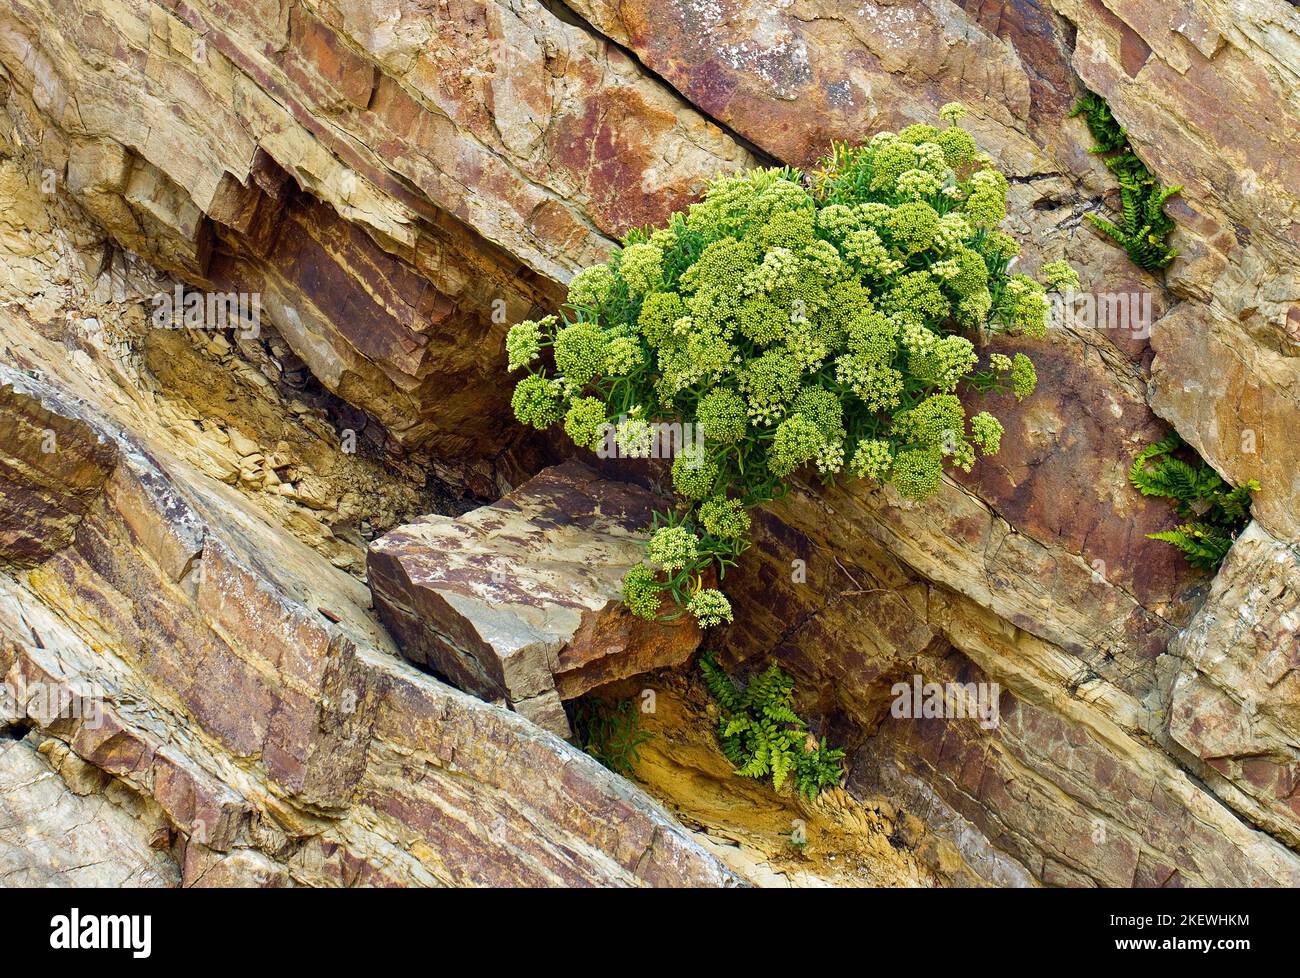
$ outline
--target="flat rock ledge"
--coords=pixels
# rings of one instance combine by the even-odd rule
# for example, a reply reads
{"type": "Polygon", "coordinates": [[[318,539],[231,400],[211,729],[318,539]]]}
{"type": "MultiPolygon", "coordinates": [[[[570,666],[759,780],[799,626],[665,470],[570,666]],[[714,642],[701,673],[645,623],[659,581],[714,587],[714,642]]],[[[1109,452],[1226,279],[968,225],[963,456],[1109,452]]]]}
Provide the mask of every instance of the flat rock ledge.
{"type": "Polygon", "coordinates": [[[430,516],[396,529],[371,543],[368,556],[369,580],[376,608],[409,661],[437,672],[462,689],[487,700],[504,700],[512,709],[562,737],[570,733],[562,703],[608,682],[685,662],[702,641],[699,629],[687,618],[668,625],[643,621],[629,614],[620,601],[620,578],[641,557],[641,541],[656,506],[665,507],[664,500],[634,485],[604,479],[580,462],[568,462],[547,469],[502,499],[457,518],[430,516]]]}

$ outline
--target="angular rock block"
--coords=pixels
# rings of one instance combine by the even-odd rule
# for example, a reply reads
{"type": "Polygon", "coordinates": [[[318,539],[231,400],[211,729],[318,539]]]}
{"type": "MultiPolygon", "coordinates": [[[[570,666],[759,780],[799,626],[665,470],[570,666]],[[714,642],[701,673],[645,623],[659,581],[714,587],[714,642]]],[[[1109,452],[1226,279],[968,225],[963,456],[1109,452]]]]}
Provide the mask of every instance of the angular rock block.
{"type": "MultiPolygon", "coordinates": [[[[324,886],[732,886],[744,883],[642,790],[521,716],[448,687],[402,661],[384,629],[366,612],[368,589],[259,513],[246,497],[180,463],[164,469],[141,434],[141,411],[123,409],[129,429],[98,400],[106,386],[84,381],[47,344],[0,307],[0,347],[52,365],[43,381],[0,363],[0,430],[18,430],[32,417],[56,432],[61,454],[46,460],[35,438],[5,446],[24,472],[42,461],[53,471],[77,472],[93,446],[105,446],[106,474],[87,464],[81,508],[58,496],[50,511],[67,513],[67,544],[47,540],[50,556],[25,555],[19,572],[0,564],[0,884],[324,886]]],[[[15,524],[17,508],[0,509],[0,529],[15,524]]],[[[14,492],[0,477],[0,496],[14,492]]]]}
{"type": "Polygon", "coordinates": [[[1168,732],[1177,743],[1208,764],[1224,781],[1208,777],[1210,785],[1226,802],[1292,844],[1300,843],[1300,547],[1272,537],[1259,523],[1252,523],[1239,537],[1215,579],[1208,598],[1189,626],[1171,643],[1170,651],[1181,663],[1172,686],[1168,717],[1168,732]]]}
{"type": "Polygon", "coordinates": [[[410,661],[440,673],[461,688],[485,699],[505,699],[515,710],[554,732],[569,734],[561,703],[602,684],[685,661],[699,645],[701,632],[688,618],[671,623],[646,622],[631,615],[620,602],[620,580],[626,569],[641,559],[641,541],[660,498],[633,485],[603,479],[582,463],[568,462],[545,470],[501,500],[455,519],[430,515],[372,542],[368,557],[369,580],[376,608],[410,661]]]}

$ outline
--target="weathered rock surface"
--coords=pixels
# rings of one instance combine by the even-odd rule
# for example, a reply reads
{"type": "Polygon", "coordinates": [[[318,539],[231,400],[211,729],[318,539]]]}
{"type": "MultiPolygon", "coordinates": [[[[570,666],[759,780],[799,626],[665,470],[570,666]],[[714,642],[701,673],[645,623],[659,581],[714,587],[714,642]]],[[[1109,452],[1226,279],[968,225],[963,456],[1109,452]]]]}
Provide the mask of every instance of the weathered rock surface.
{"type": "Polygon", "coordinates": [[[1294,190],[1300,171],[1292,134],[1296,131],[1300,10],[1281,1],[1253,4],[1205,3],[1190,11],[1128,2],[1113,7],[1096,1],[1064,8],[1081,26],[1072,62],[1084,81],[1107,98],[1144,159],[1167,183],[1184,185],[1179,203],[1170,209],[1180,227],[1174,238],[1184,255],[1168,274],[1168,288],[1183,302],[1153,326],[1153,407],[1234,484],[1256,477],[1263,485],[1255,507],[1256,518],[1272,532],[1292,541],[1300,536],[1295,504],[1300,456],[1292,431],[1300,370],[1300,209],[1294,190]]]}
{"type": "MultiPolygon", "coordinates": [[[[24,416],[55,416],[113,446],[117,460],[94,498],[77,502],[84,514],[70,543],[31,569],[0,577],[0,674],[14,701],[13,722],[29,725],[159,816],[183,885],[728,885],[739,881],[645,794],[523,718],[445,686],[402,663],[368,611],[365,587],[250,508],[240,494],[174,460],[163,468],[145,444],[95,411],[113,410],[88,389],[73,397],[54,386],[77,375],[51,357],[51,375],[40,381],[0,364],[0,377],[24,416]]],[[[103,872],[143,878],[144,867],[125,862],[129,839],[104,843],[103,872]]],[[[52,356],[51,348],[5,312],[0,320],[7,341],[52,356]]],[[[55,872],[57,855],[38,852],[8,872],[35,881],[55,872]]],[[[84,457],[71,445],[45,462],[78,471],[84,457]]],[[[26,799],[17,800],[25,825],[39,818],[26,799]]],[[[26,461],[28,444],[9,447],[26,461]]],[[[93,839],[77,837],[68,846],[90,846],[93,839]]]]}
{"type": "MultiPolygon", "coordinates": [[[[471,463],[494,458],[507,408],[497,371],[506,324],[556,300],[555,282],[603,255],[625,229],[661,220],[690,197],[701,175],[752,163],[752,156],[612,45],[533,2],[454,3],[436,11],[400,2],[383,11],[335,3],[200,5],[142,1],[75,8],[59,0],[22,0],[0,13],[0,61],[9,76],[9,111],[51,170],[119,242],[197,287],[262,294],[269,323],[325,387],[372,415],[395,442],[471,463]]],[[[483,490],[496,490],[495,478],[470,466],[483,490]]]]}
{"type": "MultiPolygon", "coordinates": [[[[736,605],[751,611],[715,640],[727,666],[758,668],[773,654],[797,679],[801,712],[824,717],[831,739],[858,745],[850,786],[867,796],[884,796],[920,815],[938,837],[951,841],[972,876],[993,885],[1293,885],[1300,877],[1300,857],[1270,836],[1273,826],[1248,805],[1246,821],[1226,809],[1204,783],[1198,765],[1187,769],[1177,748],[1161,747],[1170,703],[1165,658],[1116,642],[1112,657],[1088,643],[1080,653],[1041,638],[987,608],[978,591],[949,584],[937,570],[941,557],[909,567],[894,535],[878,539],[869,522],[846,527],[834,521],[862,512],[830,497],[799,492],[762,520],[747,562],[727,577],[736,605]],[[894,684],[912,684],[918,675],[923,683],[998,684],[998,711],[991,724],[973,712],[954,716],[896,716],[894,684]],[[850,532],[857,545],[852,551],[836,542],[850,532]]],[[[1045,594],[1053,580],[1038,572],[1007,579],[1026,597],[1045,594]]],[[[1041,608],[1071,600],[1064,590],[1041,608]]],[[[909,516],[893,506],[890,521],[909,516]]]]}
{"type": "Polygon", "coordinates": [[[86,425],[55,415],[17,393],[11,385],[0,388],[0,476],[6,490],[0,500],[0,559],[13,562],[27,562],[46,558],[70,543],[90,500],[100,493],[111,469],[117,462],[116,447],[99,439],[86,425]]]}
{"type": "Polygon", "coordinates": [[[1170,737],[1210,768],[1202,776],[1224,800],[1293,845],[1300,845],[1300,548],[1274,540],[1256,523],[1239,537],[1213,586],[1208,599],[1188,628],[1171,643],[1170,655],[1178,664],[1171,691],[1168,726],[1170,737]]]}
{"type": "Polygon", "coordinates": [[[0,884],[9,887],[126,887],[175,886],[179,880],[179,869],[169,855],[152,848],[149,825],[96,791],[102,785],[66,783],[38,750],[25,740],[0,740],[0,884]]]}
{"type": "Polygon", "coordinates": [[[561,703],[600,685],[688,660],[702,636],[688,617],[666,626],[636,618],[622,606],[620,580],[626,569],[641,560],[641,540],[655,508],[665,508],[665,501],[630,484],[603,480],[581,463],[571,462],[547,469],[498,502],[455,519],[433,516],[397,529],[372,543],[368,559],[369,582],[377,609],[406,657],[447,677],[457,686],[487,699],[504,699],[513,709],[565,737],[570,731],[561,703]]]}
{"type": "MultiPolygon", "coordinates": [[[[287,5],[19,0],[0,12],[0,89],[14,134],[40,160],[24,185],[0,168],[1,281],[45,335],[5,321],[5,356],[94,402],[87,411],[3,390],[0,408],[24,454],[0,458],[0,546],[23,610],[121,666],[123,688],[160,707],[119,743],[165,743],[209,779],[197,794],[157,761],[136,769],[82,739],[91,763],[166,812],[184,882],[634,880],[608,822],[576,827],[555,797],[531,795],[515,779],[562,762],[575,792],[606,798],[615,784],[519,719],[403,667],[367,612],[365,588],[336,569],[360,570],[364,508],[384,502],[373,532],[408,523],[419,494],[321,453],[299,471],[260,433],[279,403],[269,394],[240,419],[157,413],[184,378],[192,347],[173,334],[87,329],[102,292],[146,298],[157,276],[66,215],[70,195],[122,246],[198,288],[261,292],[266,310],[262,340],[205,347],[208,369],[256,388],[315,383],[357,409],[344,425],[294,411],[283,437],[312,419],[320,445],[351,428],[373,445],[430,452],[443,473],[493,499],[542,467],[507,417],[500,346],[506,323],[555,306],[563,282],[631,226],[661,219],[711,173],[771,158],[806,165],[830,142],[926,119],[951,98],[968,103],[975,138],[1008,169],[1024,269],[1066,256],[1094,295],[1147,293],[1154,323],[1067,324],[1038,348],[1039,394],[993,407],[1007,426],[1002,454],[917,507],[866,486],[796,492],[766,519],[733,584],[739,623],[717,640],[735,665],[778,658],[799,677],[807,710],[860,750],[850,787],[885,792],[920,814],[963,867],[934,879],[1012,885],[1296,885],[1296,719],[1291,708],[1296,643],[1289,605],[1299,524],[1300,234],[1296,202],[1300,10],[1279,0],[1161,5],[1122,0],[766,4],[756,0],[450,4],[300,2],[287,5]],[[1170,513],[1124,485],[1132,452],[1164,431],[1164,418],[1230,481],[1260,480],[1255,517],[1198,611],[1206,583],[1147,533],[1170,526],[1170,513]],[[1160,281],[1135,269],[1081,217],[1116,205],[1114,184],[1069,106],[1085,86],[1103,94],[1154,173],[1186,188],[1170,205],[1182,256],[1160,281]],[[890,687],[919,673],[936,681],[999,682],[1004,694],[1000,725],[893,717],[890,687]],[[373,689],[357,718],[323,706],[340,689],[373,689]],[[194,839],[192,805],[204,811],[225,848],[194,839]],[[172,492],[187,500],[174,520],[149,517],[172,492]],[[68,455],[31,455],[48,428],[68,455]],[[99,440],[99,414],[137,441],[99,440]],[[240,644],[270,620],[274,649],[240,644]],[[456,740],[438,716],[474,727],[456,740]],[[465,783],[447,765],[484,765],[465,783]]],[[[723,880],[667,822],[676,855],[658,879],[723,880]]],[[[622,671],[556,662],[556,699],[622,671]]],[[[605,580],[564,598],[573,616],[610,596],[605,580]]],[[[463,577],[495,544],[469,535],[456,559],[463,577]]],[[[481,617],[495,582],[474,569],[466,599],[481,617]]],[[[14,659],[43,670],[21,625],[14,659]]],[[[408,646],[437,645],[391,614],[408,646]]]]}

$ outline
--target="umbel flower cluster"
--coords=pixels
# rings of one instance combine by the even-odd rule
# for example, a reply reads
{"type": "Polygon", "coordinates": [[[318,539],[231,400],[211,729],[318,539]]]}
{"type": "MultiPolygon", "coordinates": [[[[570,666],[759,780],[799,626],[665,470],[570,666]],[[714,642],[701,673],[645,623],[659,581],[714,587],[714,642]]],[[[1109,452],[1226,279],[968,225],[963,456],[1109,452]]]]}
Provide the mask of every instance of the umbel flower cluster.
{"type": "MultiPolygon", "coordinates": [[[[643,562],[625,575],[624,600],[631,611],[646,618],[688,611],[705,627],[733,619],[723,593],[706,585],[711,570],[721,579],[748,545],[751,509],[781,496],[795,472],[817,472],[827,483],[844,476],[891,484],[901,496],[921,501],[937,491],[945,464],[970,470],[977,457],[997,452],[1004,426],[985,410],[969,418],[957,394],[961,386],[1028,397],[1037,383],[1033,364],[1025,354],[980,356],[973,342],[992,332],[1037,339],[1045,332],[1049,306],[1042,284],[1007,269],[1019,246],[996,226],[1006,217],[1007,180],[958,122],[965,110],[954,103],[941,110],[944,127],[919,124],[875,135],[865,146],[836,145],[817,170],[766,169],[715,178],[701,201],[674,215],[665,228],[633,231],[610,261],[587,268],[572,279],[563,315],[518,323],[506,339],[510,371],[527,370],[513,394],[518,420],[542,429],[559,422],[579,446],[595,449],[612,440],[620,456],[650,456],[658,422],[697,424],[704,437],[672,462],[672,480],[681,505],[656,519],[643,562]]],[[[1066,263],[1054,261],[1041,270],[1049,288],[1073,288],[1079,279],[1066,263]]]]}

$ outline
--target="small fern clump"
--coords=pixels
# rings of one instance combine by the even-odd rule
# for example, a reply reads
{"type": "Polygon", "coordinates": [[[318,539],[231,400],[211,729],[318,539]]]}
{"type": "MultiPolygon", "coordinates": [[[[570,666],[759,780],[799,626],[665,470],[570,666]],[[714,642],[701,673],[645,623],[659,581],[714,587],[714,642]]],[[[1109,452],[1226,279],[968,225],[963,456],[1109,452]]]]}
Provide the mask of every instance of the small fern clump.
{"type": "Polygon", "coordinates": [[[607,768],[625,777],[631,776],[634,765],[640,761],[639,747],[652,739],[652,735],[641,727],[637,704],[631,699],[615,701],[592,697],[576,701],[573,708],[574,741],[587,753],[607,768]]]}
{"type": "Polygon", "coordinates": [[[794,680],[773,663],[742,691],[706,652],[699,661],[707,688],[723,712],[717,725],[721,748],[740,776],[761,779],[770,774],[774,789],[779,792],[792,777],[796,791],[811,801],[825,788],[838,783],[843,776],[844,750],[828,747],[825,737],[819,741],[808,732],[806,723],[795,714],[792,707],[794,680]]]}
{"type": "Polygon", "coordinates": [[[1076,104],[1070,116],[1083,116],[1096,143],[1090,152],[1104,156],[1104,162],[1119,179],[1122,202],[1122,216],[1119,224],[1093,213],[1085,215],[1091,223],[1125,249],[1131,260],[1140,267],[1153,272],[1168,266],[1178,254],[1166,241],[1176,226],[1164,211],[1165,201],[1182,190],[1181,185],[1164,188],[1132,150],[1125,131],[1114,117],[1104,99],[1092,92],[1085,92],[1076,104]]]}
{"type": "Polygon", "coordinates": [[[1202,459],[1194,465],[1174,456],[1175,452],[1187,446],[1175,433],[1139,452],[1129,473],[1129,480],[1144,495],[1169,499],[1185,523],[1173,530],[1147,534],[1148,538],[1170,543],[1182,551],[1189,563],[1200,569],[1213,572],[1220,566],[1236,537],[1250,520],[1251,493],[1260,489],[1259,483],[1253,479],[1236,488],[1231,487],[1202,459]]]}
{"type": "MultiPolygon", "coordinates": [[[[573,278],[562,313],[515,324],[506,339],[509,371],[525,370],[511,401],[518,420],[541,429],[560,423],[575,444],[610,458],[674,457],[670,476],[680,503],[654,520],[644,562],[629,570],[622,589],[628,610],[647,619],[690,613],[703,628],[733,620],[731,603],[715,586],[749,545],[752,509],[782,496],[797,473],[875,480],[914,500],[937,493],[946,466],[970,471],[978,456],[996,453],[1004,426],[986,410],[969,417],[959,393],[999,391],[1027,398],[1037,382],[1033,364],[1025,353],[981,355],[975,344],[991,333],[1042,338],[1050,309],[1042,284],[1008,270],[1019,245],[997,226],[1006,218],[1008,181],[957,122],[965,110],[953,103],[941,111],[944,127],[921,124],[877,134],[861,146],[837,145],[816,172],[770,169],[716,177],[700,201],[673,215],[666,227],[634,231],[609,261],[584,269],[573,278]]],[[[1062,262],[1043,273],[1054,284],[1078,278],[1062,262]]]]}

